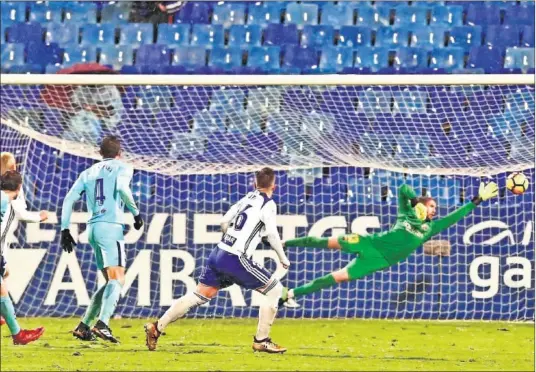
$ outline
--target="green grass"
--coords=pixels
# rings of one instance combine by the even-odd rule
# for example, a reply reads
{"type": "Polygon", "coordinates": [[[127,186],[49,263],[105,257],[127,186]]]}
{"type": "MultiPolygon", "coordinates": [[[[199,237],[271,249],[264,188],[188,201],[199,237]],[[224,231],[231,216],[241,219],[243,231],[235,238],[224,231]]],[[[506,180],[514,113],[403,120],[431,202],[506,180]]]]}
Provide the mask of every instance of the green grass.
{"type": "Polygon", "coordinates": [[[521,324],[490,322],[465,322],[329,320],[301,320],[277,319],[272,332],[273,340],[289,348],[285,355],[254,354],[251,349],[252,336],[256,328],[256,319],[200,320],[183,320],[169,326],[166,334],[160,338],[157,352],[147,352],[144,341],[143,320],[112,320],[111,327],[122,342],[118,345],[102,342],[81,343],[71,337],[70,332],[79,319],[23,319],[19,322],[27,328],[43,325],[47,328],[41,340],[27,346],[14,346],[4,325],[1,330],[1,371],[16,370],[100,370],[104,371],[195,370],[457,370],[489,370],[534,371],[534,324],[521,324]]]}

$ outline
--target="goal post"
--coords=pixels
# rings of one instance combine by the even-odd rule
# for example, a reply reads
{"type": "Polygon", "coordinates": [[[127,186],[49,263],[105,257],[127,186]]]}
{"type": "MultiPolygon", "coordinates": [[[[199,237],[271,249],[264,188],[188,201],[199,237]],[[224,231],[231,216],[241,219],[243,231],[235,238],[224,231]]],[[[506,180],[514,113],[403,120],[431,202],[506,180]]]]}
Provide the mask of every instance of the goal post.
{"type": "MultiPolygon", "coordinates": [[[[119,134],[125,151],[124,157],[135,169],[132,188],[147,222],[144,233],[127,228],[127,281],[117,314],[126,317],[156,316],[187,289],[192,290],[210,251],[221,237],[217,229],[218,217],[252,187],[253,171],[269,165],[278,171],[276,194],[282,238],[352,232],[363,234],[387,230],[396,219],[396,192],[401,183],[410,184],[418,194],[429,195],[437,199],[441,217],[471,199],[481,179],[499,182],[501,197],[478,208],[473,214],[435,238],[406,261],[383,272],[300,299],[298,308],[284,308],[279,314],[290,317],[347,317],[421,319],[534,320],[534,85],[532,75],[227,75],[223,76],[97,75],[57,75],[1,75],[1,150],[14,152],[23,172],[25,194],[30,210],[46,209],[53,215],[48,223],[21,226],[9,236],[8,262],[12,269],[11,290],[21,316],[68,316],[82,314],[99,280],[85,229],[87,214],[81,202],[76,208],[71,229],[80,243],[72,256],[60,251],[58,221],[63,197],[81,171],[99,159],[97,145],[106,134],[119,134]],[[531,182],[528,193],[517,197],[504,190],[505,176],[512,171],[523,171],[531,182]]],[[[292,266],[282,282],[291,288],[346,265],[353,257],[335,252],[297,248],[287,250],[292,266]]],[[[261,296],[232,287],[190,316],[255,316],[261,296]]],[[[256,261],[282,274],[274,253],[266,246],[255,253],[256,261]]]]}

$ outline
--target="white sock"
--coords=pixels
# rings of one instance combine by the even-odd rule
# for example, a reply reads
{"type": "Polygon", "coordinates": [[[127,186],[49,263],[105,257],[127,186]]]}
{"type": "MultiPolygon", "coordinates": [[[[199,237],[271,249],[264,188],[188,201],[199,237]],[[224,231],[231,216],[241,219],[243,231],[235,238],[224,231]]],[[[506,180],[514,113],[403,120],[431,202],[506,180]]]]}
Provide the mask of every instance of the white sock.
{"type": "Polygon", "coordinates": [[[178,299],[173,302],[171,306],[158,321],[157,328],[159,332],[162,332],[168,324],[169,324],[184,316],[189,310],[198,306],[202,305],[211,300],[195,292],[191,292],[178,299]]]}
{"type": "Polygon", "coordinates": [[[282,294],[283,287],[278,281],[277,284],[266,294],[265,303],[260,306],[259,311],[259,319],[257,331],[255,338],[258,341],[264,340],[268,337],[277,312],[279,300],[282,294]]]}
{"type": "Polygon", "coordinates": [[[287,296],[289,299],[293,299],[294,297],[294,290],[292,289],[290,289],[287,294],[287,296]]]}

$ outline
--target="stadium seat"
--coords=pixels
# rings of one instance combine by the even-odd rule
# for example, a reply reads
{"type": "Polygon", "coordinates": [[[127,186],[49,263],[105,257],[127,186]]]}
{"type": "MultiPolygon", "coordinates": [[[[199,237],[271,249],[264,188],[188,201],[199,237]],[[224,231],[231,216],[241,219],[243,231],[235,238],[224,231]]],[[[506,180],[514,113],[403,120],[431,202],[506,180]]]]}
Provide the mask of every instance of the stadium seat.
{"type": "Polygon", "coordinates": [[[61,64],[64,50],[54,43],[46,45],[41,42],[35,42],[27,44],[26,55],[26,62],[29,64],[38,64],[44,67],[49,64],[61,64]]]}
{"type": "Polygon", "coordinates": [[[83,24],[95,24],[97,21],[97,5],[93,3],[87,2],[65,2],[64,7],[65,13],[64,18],[64,22],[67,23],[71,22],[83,24]]]}
{"type": "Polygon", "coordinates": [[[249,3],[247,19],[247,24],[254,25],[265,26],[270,23],[281,23],[281,19],[282,7],[279,3],[273,2],[266,2],[262,3],[249,3]]]}
{"type": "Polygon", "coordinates": [[[353,20],[354,14],[353,10],[349,10],[348,8],[340,4],[335,5],[333,4],[328,4],[322,8],[321,15],[321,19],[320,24],[332,26],[333,28],[338,30],[343,26],[349,26],[353,25],[353,20]]]}
{"type": "Polygon", "coordinates": [[[404,90],[394,90],[392,93],[394,103],[392,113],[394,115],[400,114],[404,115],[419,114],[425,114],[427,106],[428,98],[428,93],[421,91],[417,91],[402,89],[404,90]]]}
{"type": "Polygon", "coordinates": [[[182,8],[178,12],[175,16],[175,22],[178,23],[206,24],[210,23],[210,15],[212,10],[211,4],[207,2],[186,2],[182,8]]]}
{"type": "Polygon", "coordinates": [[[390,91],[376,90],[367,90],[359,93],[359,100],[358,104],[357,113],[363,113],[367,115],[373,115],[380,114],[391,113],[391,99],[392,95],[390,91]]]}
{"type": "Polygon", "coordinates": [[[192,28],[191,41],[191,46],[203,46],[210,49],[215,46],[222,46],[224,43],[224,31],[223,26],[219,25],[212,25],[194,24],[192,28]]]}
{"type": "Polygon", "coordinates": [[[96,46],[108,44],[115,44],[115,24],[87,24],[82,26],[81,45],[92,45],[96,46]]]}
{"type": "Polygon", "coordinates": [[[327,73],[341,72],[345,68],[349,68],[353,66],[353,48],[327,46],[327,47],[322,48],[321,53],[319,68],[320,72],[327,73]]]}
{"type": "Polygon", "coordinates": [[[428,9],[424,7],[418,6],[408,6],[404,5],[396,8],[395,19],[395,26],[399,27],[402,26],[426,26],[428,22],[428,9]]]}
{"type": "Polygon", "coordinates": [[[356,9],[357,13],[357,25],[371,27],[375,29],[379,27],[386,26],[390,26],[391,10],[389,7],[382,7],[378,8],[363,4],[364,5],[359,4],[356,9]]]}
{"type": "Polygon", "coordinates": [[[485,45],[490,46],[488,47],[502,48],[519,46],[520,32],[517,26],[506,25],[502,26],[496,25],[491,25],[486,28],[485,37],[485,45]]]}
{"type": "Polygon", "coordinates": [[[453,27],[454,26],[463,26],[463,7],[458,5],[450,6],[446,6],[448,7],[438,5],[432,9],[430,21],[430,25],[445,26],[453,27]]]}
{"type": "Polygon", "coordinates": [[[524,26],[522,30],[521,46],[526,48],[529,47],[535,48],[535,27],[533,26],[524,26]]]}
{"type": "Polygon", "coordinates": [[[258,68],[264,71],[278,71],[280,68],[280,56],[281,52],[280,47],[276,46],[268,46],[266,47],[253,47],[249,50],[247,63],[248,67],[258,68]]]}
{"type": "Polygon", "coordinates": [[[34,42],[43,42],[43,29],[39,23],[14,23],[9,29],[7,40],[10,43],[24,43],[26,44],[34,42]]]}
{"type": "Polygon", "coordinates": [[[438,25],[433,27],[421,27],[413,31],[411,37],[410,42],[410,46],[413,47],[424,48],[422,49],[430,50],[436,48],[441,48],[445,46],[445,36],[447,29],[438,25]]]}
{"type": "Polygon", "coordinates": [[[45,66],[41,64],[24,64],[22,65],[14,65],[9,68],[9,73],[16,74],[43,74],[45,71],[45,66]]]}
{"type": "Polygon", "coordinates": [[[66,66],[62,65],[55,64],[57,65],[50,65],[52,64],[45,66],[45,74],[55,74],[66,66]]]}
{"type": "Polygon", "coordinates": [[[2,72],[8,71],[12,66],[19,65],[24,65],[24,44],[1,44],[1,53],[0,51],[1,59],[0,57],[2,72]]]}
{"type": "Polygon", "coordinates": [[[226,132],[225,124],[220,115],[214,115],[210,112],[206,110],[202,110],[193,115],[193,133],[207,135],[214,132],[226,132]]]}
{"type": "Polygon", "coordinates": [[[63,66],[67,67],[77,63],[82,63],[97,62],[97,51],[96,47],[92,46],[81,47],[69,45],[65,47],[63,58],[63,66]]]}
{"type": "Polygon", "coordinates": [[[293,46],[289,46],[285,48],[282,67],[285,68],[298,68],[304,71],[319,69],[318,68],[319,63],[318,58],[318,52],[313,48],[293,46]]]}
{"type": "Polygon", "coordinates": [[[157,43],[159,44],[166,45],[170,48],[187,45],[189,44],[190,34],[190,24],[159,24],[158,27],[157,43]]]}
{"type": "Polygon", "coordinates": [[[45,43],[56,43],[61,46],[74,45],[78,45],[79,33],[79,24],[73,23],[49,23],[46,30],[45,37],[45,43]]]}
{"type": "Polygon", "coordinates": [[[324,25],[319,25],[315,26],[309,25],[305,25],[302,32],[301,37],[301,46],[309,46],[317,48],[333,45],[334,41],[334,30],[332,26],[324,25]]]}
{"type": "Polygon", "coordinates": [[[7,2],[1,1],[0,6],[1,18],[2,22],[9,20],[13,22],[26,22],[26,12],[27,2],[7,2]]]}
{"type": "Polygon", "coordinates": [[[409,36],[409,29],[405,28],[380,27],[376,33],[376,37],[375,46],[380,47],[386,47],[390,48],[403,47],[408,46],[409,36]]]}
{"type": "Polygon", "coordinates": [[[243,25],[245,22],[246,6],[244,3],[222,2],[224,3],[219,3],[214,7],[212,17],[212,24],[223,25],[226,29],[233,25],[243,25]]]}
{"type": "Polygon", "coordinates": [[[229,34],[228,45],[234,47],[239,47],[246,48],[252,46],[260,46],[262,38],[262,30],[261,26],[257,25],[232,25],[229,30],[229,34]]]}
{"type": "Polygon", "coordinates": [[[338,45],[349,47],[371,46],[372,40],[372,31],[370,28],[362,26],[342,26],[339,33],[339,38],[338,45]]]}
{"type": "Polygon", "coordinates": [[[295,24],[301,29],[305,25],[318,25],[318,6],[313,3],[300,3],[302,4],[295,3],[291,3],[287,5],[286,10],[285,22],[291,24],[295,24]]]}
{"type": "Polygon", "coordinates": [[[481,26],[461,26],[459,27],[454,27],[450,30],[449,37],[449,47],[462,47],[467,51],[473,47],[482,45],[482,30],[481,26]]]}
{"type": "Polygon", "coordinates": [[[485,46],[475,47],[470,50],[469,56],[467,62],[467,68],[484,68],[486,73],[500,73],[501,70],[504,64],[501,50],[498,48],[492,48],[485,46]]]}
{"type": "Polygon", "coordinates": [[[102,65],[111,65],[115,69],[120,69],[124,65],[133,65],[134,61],[133,50],[131,46],[125,45],[102,45],[100,48],[100,52],[99,63],[102,65]]]}
{"type": "Polygon", "coordinates": [[[459,69],[464,68],[464,52],[463,48],[455,47],[449,48],[435,49],[431,52],[430,65],[431,68],[442,68],[447,71],[451,71],[455,69],[459,69]]]}
{"type": "Polygon", "coordinates": [[[270,45],[298,45],[298,33],[297,26],[293,24],[284,25],[276,24],[269,24],[266,28],[264,32],[264,44],[269,46],[270,45]]]}
{"type": "Polygon", "coordinates": [[[377,48],[363,47],[355,50],[354,67],[360,69],[367,68],[373,71],[378,71],[379,69],[388,67],[389,61],[389,50],[386,48],[377,48]]]}
{"type": "Polygon", "coordinates": [[[535,6],[533,1],[531,2],[527,2],[523,5],[509,7],[505,10],[505,14],[503,23],[505,24],[521,26],[522,25],[535,25],[535,6]]]}
{"type": "Polygon", "coordinates": [[[535,67],[535,55],[534,48],[509,48],[506,50],[506,54],[504,66],[506,68],[517,68],[523,70],[531,69],[535,67]]]}
{"type": "Polygon", "coordinates": [[[152,44],[154,39],[153,30],[153,25],[146,23],[132,23],[121,26],[120,32],[119,45],[127,45],[131,46],[136,47],[143,44],[152,44]]]}
{"type": "Polygon", "coordinates": [[[209,67],[213,67],[220,68],[226,70],[230,70],[233,68],[242,66],[243,55],[243,51],[239,48],[228,48],[216,47],[211,50],[209,60],[209,67]]]}
{"type": "Polygon", "coordinates": [[[398,48],[396,52],[394,60],[393,65],[396,69],[405,68],[412,68],[416,69],[428,67],[428,54],[426,50],[418,48],[398,48]]]}
{"type": "Polygon", "coordinates": [[[182,66],[190,70],[198,67],[206,65],[206,51],[204,47],[187,46],[185,47],[178,47],[173,50],[172,65],[177,66],[182,66]]]}
{"type": "Polygon", "coordinates": [[[170,54],[167,45],[151,44],[146,44],[140,46],[136,53],[136,65],[158,66],[163,65],[170,65],[170,54]]]}
{"type": "Polygon", "coordinates": [[[59,2],[31,2],[29,9],[29,22],[47,23],[48,22],[62,22],[62,17],[63,10],[62,8],[63,4],[59,2]]]}
{"type": "Polygon", "coordinates": [[[126,3],[118,2],[116,4],[112,4],[104,6],[101,10],[101,23],[127,24],[129,20],[130,12],[130,4],[126,3]]]}
{"type": "Polygon", "coordinates": [[[483,3],[481,4],[473,4],[469,5],[466,16],[466,23],[468,26],[483,25],[499,25],[501,22],[501,12],[500,8],[495,6],[483,3]]]}

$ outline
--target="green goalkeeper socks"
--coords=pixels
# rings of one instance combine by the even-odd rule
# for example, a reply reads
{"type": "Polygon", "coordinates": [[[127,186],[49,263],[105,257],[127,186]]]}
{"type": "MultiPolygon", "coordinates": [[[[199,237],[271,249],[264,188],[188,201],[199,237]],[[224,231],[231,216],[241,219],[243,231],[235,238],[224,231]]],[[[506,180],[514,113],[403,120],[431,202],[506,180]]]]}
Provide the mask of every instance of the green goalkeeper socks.
{"type": "Polygon", "coordinates": [[[306,237],[302,237],[304,238],[299,238],[288,240],[285,243],[285,247],[303,247],[324,248],[328,248],[328,238],[306,237]]]}
{"type": "Polygon", "coordinates": [[[322,277],[316,279],[302,286],[293,289],[294,298],[300,296],[319,291],[320,290],[337,284],[332,274],[329,274],[322,277]]]}
{"type": "Polygon", "coordinates": [[[0,296],[0,313],[4,318],[12,336],[16,335],[20,332],[20,328],[18,322],[17,322],[13,304],[9,296],[0,296]]]}
{"type": "Polygon", "coordinates": [[[103,295],[106,285],[104,285],[93,295],[89,306],[82,320],[83,323],[89,327],[90,327],[96,317],[101,309],[102,303],[102,299],[103,295]]]}

